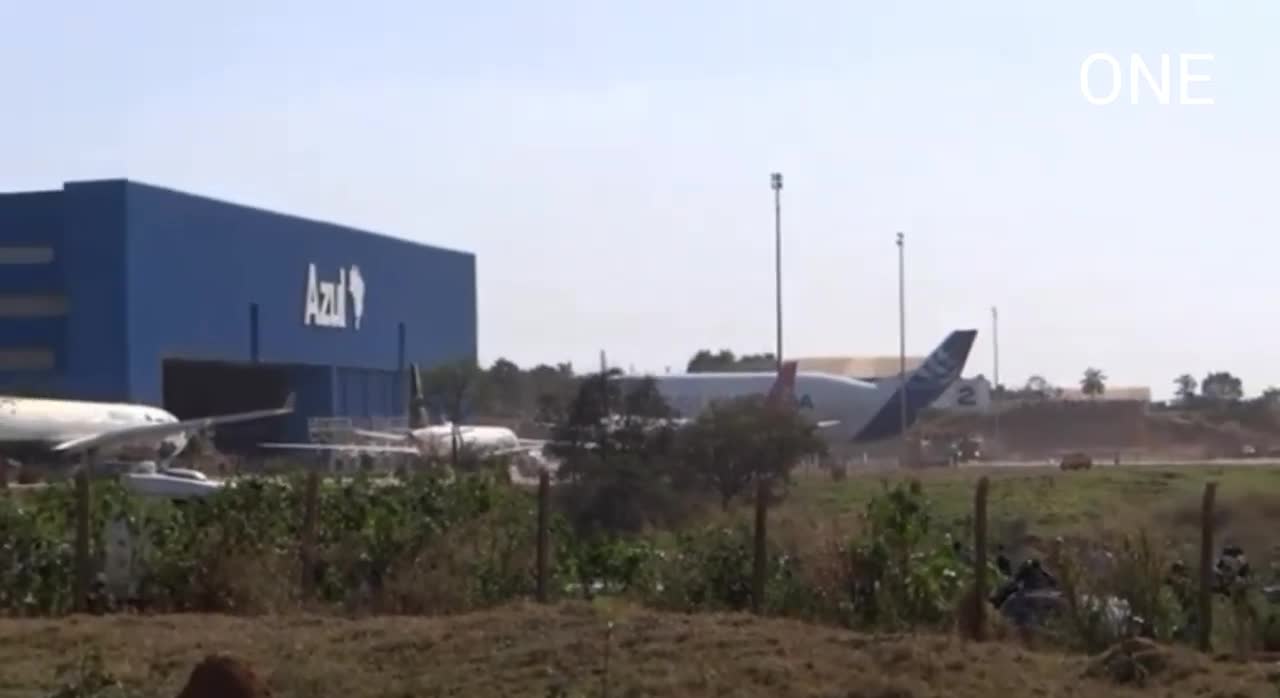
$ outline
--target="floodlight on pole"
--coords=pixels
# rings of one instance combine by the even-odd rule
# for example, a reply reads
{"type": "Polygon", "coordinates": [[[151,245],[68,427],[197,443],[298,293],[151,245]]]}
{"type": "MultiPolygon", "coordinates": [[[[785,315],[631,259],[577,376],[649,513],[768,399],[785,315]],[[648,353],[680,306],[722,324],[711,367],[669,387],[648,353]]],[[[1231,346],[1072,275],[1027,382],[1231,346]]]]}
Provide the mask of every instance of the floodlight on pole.
{"type": "Polygon", "coordinates": [[[908,452],[907,447],[908,441],[907,430],[908,418],[905,361],[905,295],[904,272],[904,235],[900,230],[896,235],[896,243],[898,250],[899,311],[899,340],[900,348],[899,355],[900,363],[899,378],[900,422],[902,445],[902,461],[905,466],[908,452]]]}
{"type": "Polygon", "coordinates": [[[776,342],[776,361],[780,371],[783,359],[783,345],[782,282],[781,259],[782,254],[781,231],[781,213],[780,196],[783,185],[782,173],[771,173],[771,187],[774,193],[775,213],[775,268],[776,342]]]}
{"type": "Polygon", "coordinates": [[[996,306],[991,306],[992,328],[993,370],[993,378],[991,391],[990,406],[993,413],[994,431],[993,447],[1000,448],[1000,407],[995,403],[1000,390],[999,369],[998,324],[998,311],[996,306]]]}

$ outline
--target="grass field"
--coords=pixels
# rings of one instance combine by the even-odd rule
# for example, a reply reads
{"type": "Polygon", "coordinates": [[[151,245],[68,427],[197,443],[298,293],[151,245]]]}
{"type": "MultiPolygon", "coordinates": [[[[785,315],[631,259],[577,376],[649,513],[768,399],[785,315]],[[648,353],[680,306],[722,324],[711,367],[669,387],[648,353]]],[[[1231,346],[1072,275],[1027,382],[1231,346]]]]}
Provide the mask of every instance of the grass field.
{"type": "Polygon", "coordinates": [[[851,526],[884,481],[891,482],[913,477],[921,482],[941,521],[962,524],[972,512],[976,481],[985,474],[991,481],[989,512],[993,540],[1015,546],[1030,537],[1042,539],[1060,535],[1090,537],[1108,533],[1136,533],[1143,530],[1154,538],[1183,546],[1198,545],[1201,498],[1206,482],[1218,482],[1215,515],[1218,542],[1239,542],[1256,559],[1270,558],[1278,541],[1274,532],[1280,528],[1280,467],[1238,466],[1142,466],[1100,466],[1088,471],[1065,472],[1047,467],[960,468],[881,473],[853,474],[841,482],[814,475],[799,477],[777,515],[788,525],[828,522],[851,526]]]}
{"type": "Polygon", "coordinates": [[[1277,677],[1264,665],[1212,660],[1180,649],[1159,653],[1145,689],[1118,682],[1114,674],[1088,678],[1091,659],[1033,652],[1010,644],[968,644],[944,636],[872,637],[791,622],[736,615],[670,615],[623,606],[572,604],[549,607],[520,604],[488,612],[438,619],[381,618],[357,620],[308,617],[245,619],[216,616],[79,618],[62,622],[0,620],[0,697],[23,698],[52,695],[59,683],[53,668],[97,648],[108,671],[139,696],[175,696],[196,662],[210,652],[228,652],[247,660],[277,695],[355,698],[415,696],[602,696],[607,679],[610,696],[865,696],[874,698],[1028,696],[1158,695],[1163,696],[1275,696],[1277,677]]]}

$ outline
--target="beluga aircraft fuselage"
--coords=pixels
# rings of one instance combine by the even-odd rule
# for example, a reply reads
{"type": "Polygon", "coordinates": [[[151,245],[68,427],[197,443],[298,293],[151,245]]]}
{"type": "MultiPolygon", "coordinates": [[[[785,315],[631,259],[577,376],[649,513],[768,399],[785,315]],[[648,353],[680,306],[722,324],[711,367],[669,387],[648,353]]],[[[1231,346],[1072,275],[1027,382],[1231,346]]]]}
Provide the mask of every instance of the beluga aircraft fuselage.
{"type": "MultiPolygon", "coordinates": [[[[802,371],[795,374],[792,399],[804,416],[822,427],[821,434],[829,440],[855,443],[875,441],[895,436],[914,424],[920,412],[939,398],[960,376],[976,336],[976,330],[958,330],[950,333],[921,366],[906,374],[905,390],[898,378],[872,382],[825,373],[802,371]]],[[[710,372],[702,373],[621,376],[613,379],[625,382],[651,378],[668,404],[685,419],[694,418],[714,402],[769,392],[777,379],[777,372],[710,372]]]]}

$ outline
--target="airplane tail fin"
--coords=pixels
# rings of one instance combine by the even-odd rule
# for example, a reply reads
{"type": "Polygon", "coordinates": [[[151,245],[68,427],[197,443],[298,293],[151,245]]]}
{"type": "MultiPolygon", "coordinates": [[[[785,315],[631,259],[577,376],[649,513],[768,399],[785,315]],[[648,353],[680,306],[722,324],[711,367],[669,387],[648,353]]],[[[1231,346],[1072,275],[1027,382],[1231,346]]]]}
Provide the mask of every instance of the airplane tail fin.
{"type": "Polygon", "coordinates": [[[959,378],[966,363],[976,337],[977,330],[957,330],[950,333],[944,340],[927,358],[925,362],[910,372],[907,378],[907,390],[923,394],[932,394],[931,402],[942,394],[959,378]]]}
{"type": "Polygon", "coordinates": [[[904,415],[907,429],[914,424],[920,412],[936,401],[961,375],[977,334],[977,330],[957,330],[950,333],[922,364],[907,374],[905,390],[900,392],[901,384],[897,377],[878,382],[884,398],[881,407],[875,415],[858,433],[858,439],[870,441],[898,435],[902,432],[904,415]],[[903,397],[905,393],[906,407],[903,410],[903,397]]]}
{"type": "Polygon", "coordinates": [[[794,399],[795,384],[798,366],[798,361],[784,361],[778,371],[777,377],[766,397],[766,402],[773,406],[781,406],[787,404],[794,399]]]}

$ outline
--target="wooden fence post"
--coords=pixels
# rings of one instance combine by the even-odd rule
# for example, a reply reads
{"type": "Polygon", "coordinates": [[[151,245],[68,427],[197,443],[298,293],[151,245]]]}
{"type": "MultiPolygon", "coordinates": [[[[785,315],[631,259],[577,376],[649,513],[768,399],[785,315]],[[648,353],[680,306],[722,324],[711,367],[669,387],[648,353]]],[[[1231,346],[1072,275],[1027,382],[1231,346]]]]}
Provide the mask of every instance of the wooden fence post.
{"type": "Polygon", "coordinates": [[[550,476],[546,469],[542,469],[539,474],[537,505],[537,527],[536,538],[537,544],[536,595],[538,603],[548,603],[549,547],[550,476]]]}
{"type": "Polygon", "coordinates": [[[987,509],[989,490],[989,479],[984,476],[979,481],[976,490],[974,508],[974,563],[975,567],[974,596],[975,640],[981,642],[986,639],[987,592],[988,514],[987,509]]]}
{"type": "Polygon", "coordinates": [[[1201,520],[1201,539],[1198,611],[1199,649],[1203,652],[1208,652],[1211,647],[1212,622],[1213,565],[1214,525],[1214,503],[1217,486],[1217,482],[1208,482],[1203,493],[1201,520]]]}
{"type": "Polygon", "coordinates": [[[756,614],[762,614],[764,607],[764,599],[766,587],[767,565],[767,552],[766,537],[768,502],[768,479],[761,475],[757,482],[755,508],[754,548],[753,565],[752,596],[752,611],[756,614]]]}
{"type": "Polygon", "coordinates": [[[320,474],[317,469],[313,468],[307,473],[304,494],[300,557],[301,567],[300,587],[302,599],[307,602],[313,597],[314,587],[315,555],[315,544],[318,515],[320,474]]]}

